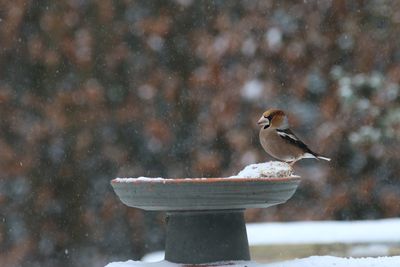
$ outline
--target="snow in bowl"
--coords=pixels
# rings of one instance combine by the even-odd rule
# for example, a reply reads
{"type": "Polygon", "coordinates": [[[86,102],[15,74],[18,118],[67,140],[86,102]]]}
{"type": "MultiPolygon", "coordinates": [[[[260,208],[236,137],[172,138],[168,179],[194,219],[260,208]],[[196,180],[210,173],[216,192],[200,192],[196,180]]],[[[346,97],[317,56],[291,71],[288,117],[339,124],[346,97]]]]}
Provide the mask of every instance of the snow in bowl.
{"type": "Polygon", "coordinates": [[[300,181],[300,177],[294,175],[291,166],[282,162],[266,162],[268,163],[253,164],[246,167],[238,175],[224,178],[149,178],[145,177],[133,178],[115,178],[111,183],[116,193],[125,205],[146,210],[161,211],[184,211],[207,210],[226,210],[252,208],[265,208],[285,202],[293,195],[300,181]]]}

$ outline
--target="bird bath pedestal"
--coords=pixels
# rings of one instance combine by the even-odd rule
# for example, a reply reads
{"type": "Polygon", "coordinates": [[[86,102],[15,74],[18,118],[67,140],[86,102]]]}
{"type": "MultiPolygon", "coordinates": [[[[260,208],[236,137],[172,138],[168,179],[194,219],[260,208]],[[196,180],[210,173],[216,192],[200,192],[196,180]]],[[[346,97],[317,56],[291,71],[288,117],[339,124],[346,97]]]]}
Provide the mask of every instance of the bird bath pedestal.
{"type": "Polygon", "coordinates": [[[167,211],[167,225],[165,255],[166,260],[176,263],[193,264],[240,260],[250,260],[249,248],[243,211],[247,208],[265,208],[285,202],[293,195],[300,181],[298,176],[281,178],[199,178],[177,179],[147,178],[136,178],[114,179],[111,184],[122,202],[128,206],[151,211],[167,211]]]}

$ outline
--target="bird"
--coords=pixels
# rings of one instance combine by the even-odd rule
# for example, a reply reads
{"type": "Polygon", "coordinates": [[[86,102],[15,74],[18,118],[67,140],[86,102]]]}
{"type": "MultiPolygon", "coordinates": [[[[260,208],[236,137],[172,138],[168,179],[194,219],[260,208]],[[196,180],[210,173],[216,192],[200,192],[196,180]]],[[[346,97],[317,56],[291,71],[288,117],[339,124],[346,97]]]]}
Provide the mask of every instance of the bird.
{"type": "Polygon", "coordinates": [[[319,159],[323,160],[330,161],[330,158],[322,156],[314,152],[295,135],[289,128],[288,118],[284,111],[277,109],[267,109],[262,115],[258,121],[258,125],[262,126],[260,127],[259,137],[261,145],[266,152],[274,158],[287,163],[291,166],[296,162],[304,158],[313,158],[319,160],[319,159]]]}

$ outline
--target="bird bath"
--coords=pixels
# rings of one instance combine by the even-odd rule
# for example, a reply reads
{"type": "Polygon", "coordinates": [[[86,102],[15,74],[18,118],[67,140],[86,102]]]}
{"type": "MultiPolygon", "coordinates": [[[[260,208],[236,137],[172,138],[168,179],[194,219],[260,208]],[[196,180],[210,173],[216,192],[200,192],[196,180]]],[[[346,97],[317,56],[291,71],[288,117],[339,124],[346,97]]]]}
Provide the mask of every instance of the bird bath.
{"type": "Polygon", "coordinates": [[[165,256],[165,260],[176,263],[194,264],[238,260],[250,260],[250,256],[244,217],[244,209],[249,208],[265,208],[286,202],[295,193],[301,177],[294,176],[275,178],[201,178],[167,179],[157,178],[119,178],[112,180],[111,184],[122,202],[128,206],[150,211],[165,211],[167,215],[167,221],[165,256]]]}

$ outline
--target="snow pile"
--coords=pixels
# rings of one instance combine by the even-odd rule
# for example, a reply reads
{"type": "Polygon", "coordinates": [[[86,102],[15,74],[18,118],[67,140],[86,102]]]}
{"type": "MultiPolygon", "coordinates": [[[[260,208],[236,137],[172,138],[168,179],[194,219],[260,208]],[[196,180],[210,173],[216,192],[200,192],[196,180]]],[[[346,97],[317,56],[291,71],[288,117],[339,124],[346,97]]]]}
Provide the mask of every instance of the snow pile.
{"type": "Polygon", "coordinates": [[[165,251],[154,251],[149,253],[148,253],[144,255],[141,259],[142,262],[157,262],[162,261],[165,257],[165,251]]]}
{"type": "MultiPolygon", "coordinates": [[[[261,264],[251,261],[221,262],[222,263],[208,264],[204,266],[210,266],[251,267],[323,267],[396,267],[400,267],[400,256],[389,257],[365,258],[344,258],[329,256],[313,256],[306,258],[274,263],[266,264],[261,264]]],[[[125,262],[116,262],[106,265],[106,267],[180,267],[186,265],[180,264],[175,264],[167,261],[163,261],[150,263],[129,260],[125,262]]]]}
{"type": "Polygon", "coordinates": [[[277,177],[275,178],[288,177],[293,176],[293,171],[292,167],[288,164],[284,162],[276,161],[272,161],[264,163],[252,164],[247,166],[235,176],[231,176],[230,178],[268,178],[277,177]]]}

